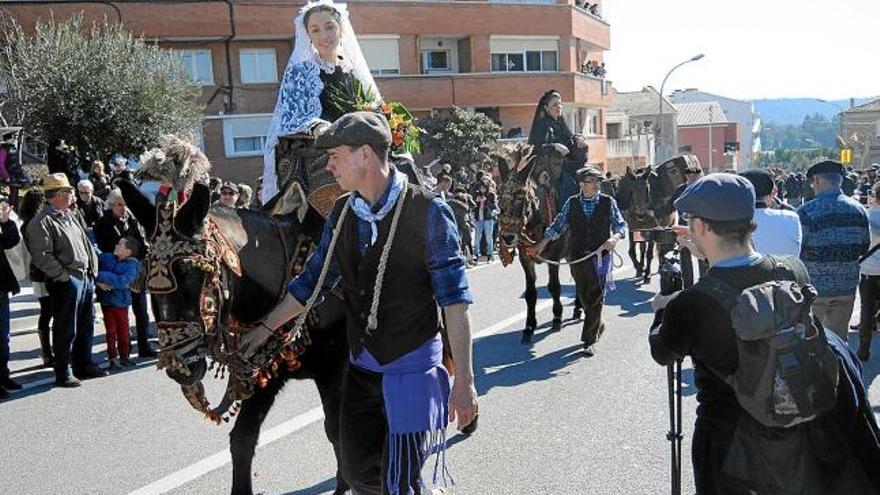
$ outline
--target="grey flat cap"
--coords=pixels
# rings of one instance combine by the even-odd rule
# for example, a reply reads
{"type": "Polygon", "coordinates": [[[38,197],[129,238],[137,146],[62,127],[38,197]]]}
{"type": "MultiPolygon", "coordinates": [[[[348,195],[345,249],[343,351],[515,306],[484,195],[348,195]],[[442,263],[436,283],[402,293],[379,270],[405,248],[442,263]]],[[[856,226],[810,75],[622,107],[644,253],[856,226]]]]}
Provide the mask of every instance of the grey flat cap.
{"type": "Polygon", "coordinates": [[[588,165],[577,170],[576,173],[576,178],[577,182],[580,182],[587,178],[594,177],[604,181],[605,177],[604,175],[600,170],[593,166],[588,165]]]}
{"type": "Polygon", "coordinates": [[[755,190],[751,183],[743,177],[737,175],[725,173],[712,173],[696,181],[685,189],[681,196],[675,201],[674,206],[676,210],[701,218],[719,221],[735,221],[753,219],[755,211],[755,190]]]}
{"type": "Polygon", "coordinates": [[[327,149],[345,145],[353,146],[368,145],[385,148],[389,147],[392,141],[390,127],[384,116],[373,112],[352,112],[344,115],[335,121],[316,141],[315,147],[327,149]]]}

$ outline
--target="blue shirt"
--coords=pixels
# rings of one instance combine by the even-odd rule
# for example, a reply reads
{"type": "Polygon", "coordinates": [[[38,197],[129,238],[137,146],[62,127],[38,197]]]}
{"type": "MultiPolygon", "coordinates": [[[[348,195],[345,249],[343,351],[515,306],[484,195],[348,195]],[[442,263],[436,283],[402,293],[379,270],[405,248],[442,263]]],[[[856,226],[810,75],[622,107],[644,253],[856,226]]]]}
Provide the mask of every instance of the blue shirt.
{"type": "Polygon", "coordinates": [[[800,257],[807,269],[812,283],[815,287],[820,297],[828,297],[853,295],[859,282],[859,257],[868,250],[870,243],[869,222],[866,210],[856,201],[844,195],[840,189],[830,189],[819,194],[812,200],[802,205],[797,211],[801,223],[803,236],[800,257]]]}
{"type": "MultiPolygon", "coordinates": [[[[545,230],[544,237],[552,241],[558,239],[568,229],[568,218],[570,213],[571,205],[574,195],[566,200],[560,212],[556,217],[551,225],[545,230]]],[[[609,198],[611,202],[611,229],[613,233],[618,235],[622,238],[626,236],[627,225],[620,211],[614,198],[609,198]]],[[[577,197],[585,217],[588,219],[592,216],[599,202],[600,195],[597,194],[591,198],[587,198],[581,193],[577,197]]]]}
{"type": "Polygon", "coordinates": [[[748,266],[752,266],[758,264],[763,258],[761,253],[753,251],[751,253],[739,256],[728,258],[715,263],[712,267],[715,268],[730,268],[748,266]]]}
{"type": "MultiPolygon", "coordinates": [[[[465,274],[465,260],[460,251],[460,240],[456,223],[452,211],[441,198],[434,198],[428,206],[425,222],[425,264],[428,271],[436,300],[441,307],[446,307],[461,303],[473,303],[465,274]]],[[[289,283],[288,289],[292,296],[302,304],[306,303],[317,283],[328,249],[336,219],[332,210],[326,220],[319,245],[307,261],[303,271],[289,283]]],[[[359,251],[362,255],[371,244],[371,228],[370,223],[361,219],[350,210],[347,214],[352,216],[357,223],[357,239],[359,251]]],[[[337,251],[330,263],[322,290],[324,294],[333,288],[341,278],[336,257],[337,251]]],[[[394,183],[392,180],[387,189],[372,208],[372,212],[378,212],[387,201],[394,183]]],[[[407,242],[404,238],[397,236],[393,242],[407,242]]]]}

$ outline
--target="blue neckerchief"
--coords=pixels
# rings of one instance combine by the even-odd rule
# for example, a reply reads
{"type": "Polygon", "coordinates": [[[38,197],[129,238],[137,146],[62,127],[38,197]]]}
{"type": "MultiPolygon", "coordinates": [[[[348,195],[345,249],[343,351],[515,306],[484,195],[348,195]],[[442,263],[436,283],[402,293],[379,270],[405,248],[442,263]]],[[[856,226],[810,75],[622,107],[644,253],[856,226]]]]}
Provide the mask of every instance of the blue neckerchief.
{"type": "Polygon", "coordinates": [[[724,268],[729,268],[747,266],[752,266],[760,262],[764,256],[759,253],[754,251],[749,254],[728,258],[715,263],[711,267],[724,268]]]}
{"type": "Polygon", "coordinates": [[[355,191],[350,197],[349,203],[357,217],[366,222],[370,223],[371,229],[371,245],[375,244],[378,236],[377,222],[381,221],[391,210],[395,205],[400,194],[406,187],[407,183],[407,176],[392,166],[391,169],[392,175],[392,179],[386,191],[379,200],[376,205],[372,206],[355,191]],[[373,207],[381,205],[378,211],[373,212],[373,207]],[[382,197],[388,198],[382,204],[382,197]]]}

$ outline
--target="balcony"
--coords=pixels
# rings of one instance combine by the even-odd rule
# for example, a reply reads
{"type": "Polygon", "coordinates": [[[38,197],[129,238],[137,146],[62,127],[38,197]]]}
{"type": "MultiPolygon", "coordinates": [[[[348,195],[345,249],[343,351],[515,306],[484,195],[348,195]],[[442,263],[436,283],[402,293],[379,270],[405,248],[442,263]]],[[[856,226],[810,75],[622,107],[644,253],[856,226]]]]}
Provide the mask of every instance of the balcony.
{"type": "Polygon", "coordinates": [[[542,93],[548,88],[555,88],[561,92],[566,102],[573,101],[579,105],[601,108],[605,108],[611,105],[611,82],[596,78],[567,72],[548,73],[475,73],[386,76],[377,78],[377,83],[384,99],[400,101],[413,110],[427,110],[457,106],[461,107],[510,106],[534,106],[542,93]]]}

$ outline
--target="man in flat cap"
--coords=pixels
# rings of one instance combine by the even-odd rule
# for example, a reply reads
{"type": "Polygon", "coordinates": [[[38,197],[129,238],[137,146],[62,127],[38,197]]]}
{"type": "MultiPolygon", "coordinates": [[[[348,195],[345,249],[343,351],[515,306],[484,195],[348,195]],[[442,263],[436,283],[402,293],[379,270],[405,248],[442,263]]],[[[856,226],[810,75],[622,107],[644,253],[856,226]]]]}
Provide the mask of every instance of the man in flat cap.
{"type": "MultiPolygon", "coordinates": [[[[844,430],[838,426],[844,419],[860,417],[851,390],[840,392],[831,410],[810,422],[810,428],[766,428],[743,408],[729,379],[740,367],[742,361],[730,309],[716,289],[724,285],[735,299],[746,289],[769,282],[793,280],[802,286],[809,283],[809,276],[798,258],[765,256],[752,248],[751,235],[755,229],[755,190],[749,181],[738,175],[721,173],[708,175],[691,185],[675,203],[675,208],[688,218],[688,228],[679,228],[679,242],[690,247],[695,256],[707,258],[710,268],[694,286],[668,296],[657,295],[651,302],[655,311],[663,311],[660,319],[650,331],[649,342],[652,356],[658,364],[667,365],[690,355],[693,365],[698,404],[692,442],[692,460],[696,493],[707,494],[747,495],[753,493],[779,493],[795,485],[804,493],[871,493],[870,482],[857,455],[877,456],[876,440],[871,446],[863,428],[869,421],[855,420],[860,426],[844,430]],[[834,452],[829,452],[808,439],[820,437],[836,439],[834,452]],[[753,456],[756,450],[766,457],[753,456]]],[[[832,335],[828,341],[837,354],[847,353],[844,342],[832,335]]],[[[859,371],[840,368],[842,373],[859,382],[859,371]]]]}
{"type": "Polygon", "coordinates": [[[755,214],[756,230],[751,237],[755,250],[762,254],[784,256],[782,255],[799,256],[801,247],[802,235],[800,220],[795,212],[772,207],[775,195],[775,183],[770,174],[763,170],[756,169],[745,171],[740,174],[750,182],[754,188],[756,196],[755,214]]]}
{"type": "Polygon", "coordinates": [[[815,193],[815,198],[800,206],[797,212],[800,218],[803,235],[800,257],[808,269],[813,284],[816,288],[819,296],[813,304],[813,310],[825,326],[845,339],[854,306],[855,295],[859,280],[859,258],[868,251],[870,243],[869,222],[866,210],[855,200],[845,195],[841,189],[845,172],[843,165],[829,160],[816,163],[807,170],[808,181],[815,193]]]}
{"type": "Polygon", "coordinates": [[[26,237],[33,264],[46,276],[46,286],[52,301],[52,323],[55,381],[56,385],[63,387],[76,387],[80,384],[78,380],[106,376],[106,371],[97,366],[92,359],[92,350],[94,327],[94,279],[98,267],[96,251],[89,239],[81,216],[70,209],[74,202],[73,189],[65,173],[60,172],[47,175],[43,187],[48,205],[28,224],[26,237]]]}
{"type": "Polygon", "coordinates": [[[470,424],[477,412],[477,395],[473,384],[472,347],[468,307],[472,300],[465,274],[465,261],[461,253],[458,232],[452,212],[442,199],[414,185],[388,161],[391,133],[385,117],[371,112],[354,112],[339,118],[315,143],[329,153],[327,167],[343,190],[351,191],[338,200],[328,216],[320,243],[301,274],[289,284],[289,295],[264,319],[264,324],[243,337],[242,347],[248,356],[287,322],[309,309],[319,295],[339,283],[345,297],[350,363],[345,377],[339,423],[328,427],[339,429],[341,468],[344,478],[358,494],[422,493],[420,474],[422,464],[432,452],[443,455],[446,422],[457,417],[460,429],[470,424]],[[450,394],[448,373],[441,363],[443,347],[437,306],[443,307],[450,348],[455,364],[455,378],[450,394]]]}
{"type": "MultiPolygon", "coordinates": [[[[572,261],[583,258],[591,253],[597,254],[569,266],[576,284],[576,292],[585,314],[581,338],[585,356],[590,357],[596,353],[595,345],[604,331],[605,326],[602,317],[604,297],[612,269],[611,254],[619,241],[625,237],[627,226],[613,198],[599,192],[600,184],[604,177],[601,171],[592,166],[586,166],[576,171],[576,178],[581,192],[567,199],[559,213],[544,233],[544,237],[534,248],[538,256],[544,251],[549,243],[560,238],[566,230],[570,231],[570,251],[568,259],[572,261]]],[[[528,341],[530,336],[524,335],[524,341],[528,341]]]]}

